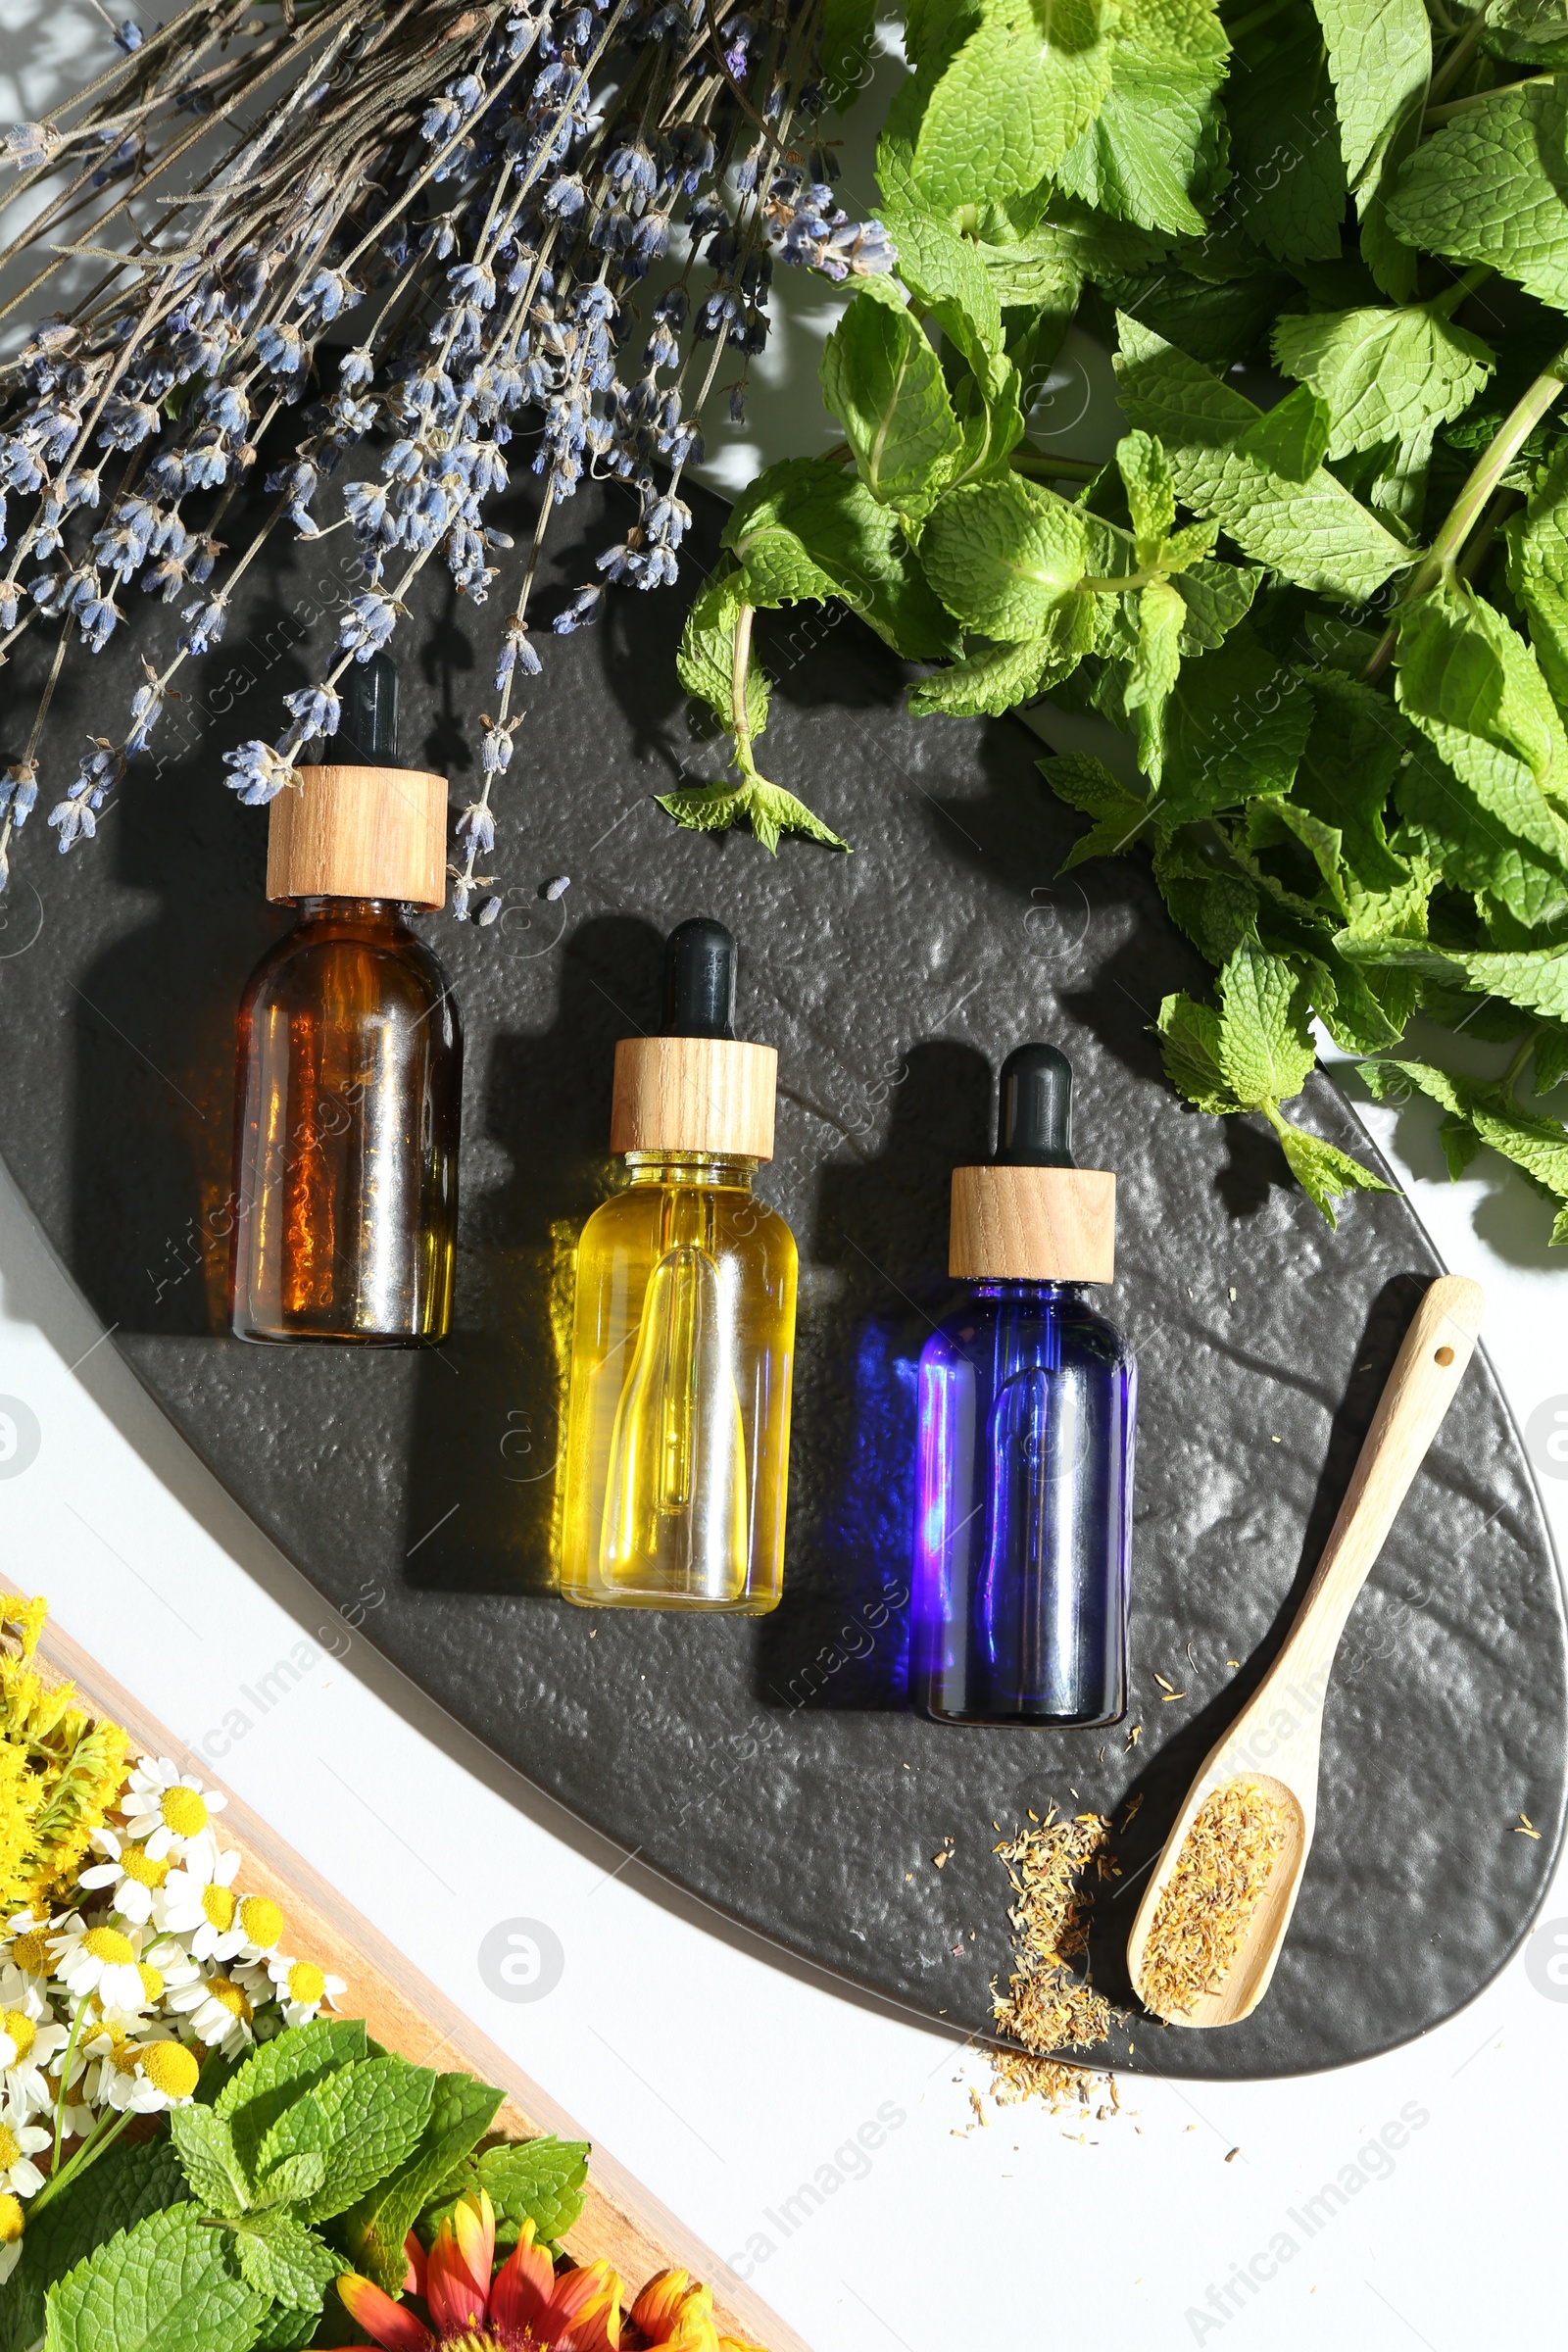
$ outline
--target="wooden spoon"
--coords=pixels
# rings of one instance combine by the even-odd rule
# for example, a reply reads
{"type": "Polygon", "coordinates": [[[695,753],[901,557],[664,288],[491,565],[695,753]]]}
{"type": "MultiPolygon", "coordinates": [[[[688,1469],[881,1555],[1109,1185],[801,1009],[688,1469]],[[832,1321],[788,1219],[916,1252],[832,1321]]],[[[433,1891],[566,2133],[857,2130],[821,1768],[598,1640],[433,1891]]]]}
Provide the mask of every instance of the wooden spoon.
{"type": "Polygon", "coordinates": [[[1214,1789],[1241,1779],[1259,1787],[1284,1814],[1287,1835],[1250,1927],[1221,1985],[1168,2022],[1197,2029],[1228,2025],[1250,2016],[1267,1990],[1291,1919],[1314,1833],[1322,1716],[1333,1662],[1346,1621],[1462,1378],[1480,1328],[1485,1300],[1479,1284],[1446,1275],[1429,1285],[1391,1372],[1336,1522],[1294,1627],[1257,1691],[1209,1754],[1194,1782],[1148,1883],[1128,1942],[1131,1982],[1143,1999],[1145,1949],[1156,1910],[1195,1817],[1214,1789]]]}

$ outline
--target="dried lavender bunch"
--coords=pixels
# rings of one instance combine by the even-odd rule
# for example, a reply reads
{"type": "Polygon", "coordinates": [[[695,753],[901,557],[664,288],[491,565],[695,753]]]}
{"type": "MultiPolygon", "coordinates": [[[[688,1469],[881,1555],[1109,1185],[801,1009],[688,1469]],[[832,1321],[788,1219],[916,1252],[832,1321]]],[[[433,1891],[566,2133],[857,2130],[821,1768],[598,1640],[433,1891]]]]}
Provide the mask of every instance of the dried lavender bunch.
{"type": "Polygon", "coordinates": [[[765,346],[773,253],[836,278],[886,271],[895,258],[880,226],[846,220],[813,128],[827,101],[819,67],[820,0],[194,0],[152,34],[122,26],[122,61],[45,122],[16,126],[0,147],[20,172],[10,197],[63,176],[65,183],[0,256],[37,251],[40,268],[0,316],[31,306],[72,252],[106,264],[86,298],[43,324],[0,377],[0,658],[28,627],[55,627],[56,652],[24,752],[0,773],[0,890],[11,840],[34,810],[42,725],[72,640],[97,654],[129,619],[131,584],[181,609],[176,654],[136,691],[122,734],[97,738],[47,817],[63,853],[95,831],[97,812],[150,740],[182,665],[220,642],[234,591],[272,530],[353,532],[364,571],[315,683],[284,698],[289,724],[225,756],[241,800],[261,805],[290,783],[304,747],[336,731],[339,679],[393,636],[413,579],[434,558],[475,604],[499,583],[513,543],[484,518],[525,435],[544,497],[500,638],[496,713],[481,716],[481,788],[458,818],[453,911],[466,920],[496,838],[491,789],[511,761],[518,679],[539,672],[528,605],[548,518],[586,473],[624,482],[636,515],[552,625],[564,634],[593,620],[612,582],[649,589],[674,582],[690,514],[678,491],[702,445],[696,421],[726,352],[737,356],[736,415],[750,359],[765,346]],[[265,476],[275,503],[250,543],[230,550],[220,527],[270,425],[297,409],[294,455],[265,476]],[[668,249],[673,225],[689,232],[687,268],[658,299],[638,352],[627,297],[668,249]],[[365,327],[345,350],[343,321],[358,311],[365,327]]]}

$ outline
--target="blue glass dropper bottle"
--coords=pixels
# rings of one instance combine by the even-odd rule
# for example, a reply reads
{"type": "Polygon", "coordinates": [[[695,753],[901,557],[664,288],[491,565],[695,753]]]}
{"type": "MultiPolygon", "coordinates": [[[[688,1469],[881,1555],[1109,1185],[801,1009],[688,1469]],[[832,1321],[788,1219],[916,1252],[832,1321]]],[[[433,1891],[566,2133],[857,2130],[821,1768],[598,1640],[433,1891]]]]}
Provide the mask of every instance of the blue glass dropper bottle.
{"type": "Polygon", "coordinates": [[[1090,1306],[1085,1289],[1113,1279],[1115,1176],[1075,1167],[1071,1150],[1071,1065],[1054,1046],[1029,1043],[1011,1054],[1002,1072],[998,1154],[992,1164],[955,1169],[949,1270],[970,1288],[926,1343],[920,1360],[910,1697],[926,1716],[948,1723],[1103,1727],[1124,1715],[1136,1371],[1117,1332],[1090,1306]]]}

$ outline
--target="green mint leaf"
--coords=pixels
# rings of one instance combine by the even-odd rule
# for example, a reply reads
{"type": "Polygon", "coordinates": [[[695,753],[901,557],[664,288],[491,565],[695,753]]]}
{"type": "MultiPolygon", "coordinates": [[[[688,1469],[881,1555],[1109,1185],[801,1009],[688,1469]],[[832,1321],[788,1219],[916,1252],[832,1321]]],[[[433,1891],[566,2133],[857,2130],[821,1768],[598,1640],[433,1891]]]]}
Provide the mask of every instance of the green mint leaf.
{"type": "Polygon", "coordinates": [[[1302,481],[1290,480],[1237,447],[1245,433],[1263,414],[1243,395],[1122,313],[1117,369],[1121,405],[1134,424],[1158,437],[1165,448],[1178,497],[1198,514],[1217,520],[1250,556],[1301,586],[1349,602],[1365,602],[1391,573],[1409,564],[1409,553],[1324,468],[1302,481]]]}
{"type": "Polygon", "coordinates": [[[1305,674],[1313,703],[1313,719],[1293,789],[1295,800],[1339,835],[1341,850],[1341,891],[1348,920],[1416,937],[1425,935],[1427,902],[1436,876],[1391,849],[1385,827],[1389,798],[1410,756],[1414,738],[1388,697],[1355,679],[1326,668],[1305,674]]]}
{"type": "Polygon", "coordinates": [[[247,2172],[252,2170],[256,2153],[277,2117],[332,2071],[366,2055],[368,2038],[364,2021],[320,2018],[303,2027],[290,2029],[261,2047],[230,2078],[214,2104],[213,2113],[232,2125],[235,2147],[247,2172]]]}
{"type": "Polygon", "coordinates": [[[1531,951],[1475,951],[1448,958],[1462,966],[1471,989],[1499,998],[1525,1010],[1555,1020],[1568,1020],[1568,946],[1561,945],[1531,951]]]}
{"type": "Polygon", "coordinates": [[[1272,655],[1247,623],[1237,625],[1219,649],[1186,662],[1166,708],[1161,808],[1173,821],[1186,821],[1242,802],[1258,793],[1290,791],[1314,716],[1311,697],[1295,673],[1272,655]]]}
{"type": "MultiPolygon", "coordinates": [[[[1531,896],[1502,854],[1521,845],[1531,865],[1568,875],[1568,828],[1553,802],[1568,791],[1568,739],[1532,654],[1501,613],[1462,583],[1447,582],[1400,610],[1396,690],[1400,708],[1420,729],[1481,815],[1484,841],[1497,896],[1526,921],[1531,896]]],[[[1455,797],[1452,819],[1441,805],[1436,813],[1443,824],[1465,818],[1464,796],[1455,797]]],[[[1400,801],[1412,815],[1410,779],[1400,779],[1400,801]]],[[[1478,828],[1467,824],[1468,848],[1478,828]]]]}
{"type": "Polygon", "coordinates": [[[847,112],[870,74],[875,32],[875,0],[824,0],[820,38],[820,68],[822,83],[829,102],[840,114],[847,112]]]}
{"type": "MultiPolygon", "coordinates": [[[[1557,1203],[1568,1202],[1568,1132],[1556,1119],[1519,1109],[1499,1090],[1416,1060],[1390,1060],[1362,1066],[1361,1073],[1383,1100],[1396,1099],[1400,1079],[1446,1108],[1452,1123],[1466,1122],[1480,1141],[1519,1167],[1537,1189],[1557,1203]]],[[[1449,1123],[1443,1130],[1451,1175],[1458,1176],[1473,1154],[1456,1135],[1457,1150],[1449,1145],[1449,1123]]],[[[1560,1214],[1551,1238],[1555,1245],[1568,1238],[1568,1227],[1560,1214]]]]}
{"type": "Polygon", "coordinates": [[[1532,1076],[1533,1091],[1537,1097],[1543,1097],[1554,1091],[1568,1075],[1568,1028],[1551,1030],[1538,1037],[1535,1047],[1532,1076]]]}
{"type": "Polygon", "coordinates": [[[155,2214],[116,2237],[52,2286],[47,2296],[45,2352],[249,2352],[266,2312],[266,2303],[232,2270],[224,2232],[204,2225],[194,2206],[184,2204],[155,2214]]]}
{"type": "Polygon", "coordinates": [[[922,534],[920,554],[927,578],[942,602],[968,627],[1004,642],[1022,642],[1043,634],[1056,606],[1084,574],[1089,547],[1083,520],[1074,508],[1051,492],[1011,477],[959,489],[938,503],[922,534]]]}
{"type": "Polygon", "coordinates": [[[1076,841],[1058,870],[1061,874],[1095,858],[1120,856],[1143,834],[1151,813],[1151,804],[1129,789],[1099,760],[1086,754],[1064,754],[1041,760],[1038,766],[1056,797],[1095,819],[1089,832],[1076,841]]]}
{"type": "MultiPolygon", "coordinates": [[[[1349,932],[1340,934],[1337,945],[1347,959],[1400,967],[1447,985],[1462,985],[1478,995],[1555,1021],[1568,1017],[1568,946],[1559,945],[1531,950],[1466,950],[1393,938],[1377,938],[1349,932]]],[[[1440,1004],[1428,1008],[1446,1018],[1440,1004]]],[[[1464,1018],[1463,1025],[1471,1026],[1473,1015],[1464,1018]]]]}
{"type": "Polygon", "coordinates": [[[252,2198],[253,2209],[261,2210],[312,2200],[325,2182],[327,2167],[324,2145],[300,2147],[295,2154],[282,2157],[270,2165],[257,2185],[252,2198]]]}
{"type": "Polygon", "coordinates": [[[956,324],[952,331],[978,373],[977,355],[1002,356],[1004,340],[1000,298],[973,237],[959,234],[927,208],[916,187],[906,151],[896,141],[884,141],[878,156],[878,177],[886,200],[880,214],[898,250],[898,275],[926,310],[944,304],[968,325],[966,336],[956,324]]]}
{"type": "Polygon", "coordinates": [[[1506,525],[1509,586],[1524,612],[1538,662],[1559,710],[1568,709],[1568,442],[1558,443],[1522,515],[1514,515],[1506,525]]]}
{"type": "Polygon", "coordinates": [[[1239,948],[1255,937],[1261,894],[1238,861],[1224,854],[1196,827],[1183,826],[1156,839],[1153,859],[1154,878],[1173,919],[1211,964],[1222,967],[1239,948]]]}
{"type": "Polygon", "coordinates": [[[1491,56],[1544,70],[1568,66],[1568,9],[1561,0],[1493,0],[1480,45],[1491,56]]]}
{"type": "Polygon", "coordinates": [[[1348,918],[1342,831],[1308,808],[1281,795],[1260,795],[1250,802],[1247,812],[1247,845],[1255,852],[1298,842],[1312,858],[1334,906],[1342,917],[1348,918]]]}
{"type": "Polygon", "coordinates": [[[51,2286],[107,2241],[154,2213],[187,2200],[187,2184],[171,2140],[162,2136],[149,2142],[117,2144],[34,2216],[28,2215],[20,2264],[0,2296],[0,2352],[26,2352],[45,2330],[45,2297],[51,2286]]]}
{"type": "Polygon", "coordinates": [[[228,2218],[245,2212],[250,2202],[248,2185],[229,2124],[208,2107],[195,2105],[171,2109],[168,2128],[193,2196],[210,2211],[228,2218]]]}
{"type": "Polygon", "coordinates": [[[1237,57],[1225,94],[1233,179],[1226,206],[1250,237],[1277,259],[1294,264],[1339,258],[1348,185],[1337,128],[1336,105],[1322,33],[1309,9],[1295,5],[1271,23],[1269,53],[1254,61],[1250,54],[1237,57]]]}
{"type": "MultiPolygon", "coordinates": [[[[301,2310],[283,2305],[275,2305],[265,2320],[250,2352],[304,2352],[304,2347],[317,2343],[329,2343],[332,2337],[318,2333],[322,2323],[319,2309],[301,2310]]],[[[347,2318],[334,2298],[334,2317],[347,2318]]]]}
{"type": "Polygon", "coordinates": [[[1273,1102],[1263,1106],[1281,1145],[1291,1171],[1333,1229],[1337,1229],[1336,1202],[1353,1191],[1390,1192],[1396,1190],[1347,1152],[1285,1119],[1273,1102]]]}
{"type": "Polygon", "coordinates": [[[1137,431],[1124,436],[1116,445],[1115,460],[1127,497],[1133,526],[1136,563],[1151,569],[1157,564],[1161,550],[1175,529],[1176,497],[1167,460],[1159,443],[1149,434],[1137,431]]]}
{"type": "Polygon", "coordinates": [[[1198,1108],[1215,1115],[1231,1114],[1242,1107],[1226,1079],[1220,1060],[1220,1013],[1217,1007],[1203,1004],[1184,995],[1172,995],[1163,999],[1156,1028],[1165,1071],[1175,1090],[1198,1108]]]}
{"type": "MultiPolygon", "coordinates": [[[[418,2141],[428,2122],[436,2078],[433,2072],[388,2054],[360,2062],[322,2080],[311,2101],[318,2131],[301,2143],[308,2150],[318,2146],[326,2161],[325,2180],[301,2209],[305,2220],[322,2221],[347,2211],[373,2185],[403,2165],[418,2141]]],[[[265,2180],[269,2155],[283,2159],[297,2152],[288,2133],[292,2116],[283,2117],[264,2144],[257,2169],[265,2180]]]]}
{"type": "Polygon", "coordinates": [[[497,2241],[501,2246],[514,2242],[525,2221],[533,2220],[538,2240],[555,2244],[573,2227],[580,2214],[589,2151],[588,2143],[566,2142],[550,2135],[489,2149],[466,2165],[461,2183],[450,2184],[450,2193],[426,2210],[420,2221],[421,2235],[432,2235],[461,2196],[482,2186],[489,2195],[497,2217],[497,2241]]]}
{"type": "Polygon", "coordinates": [[[1288,1100],[1299,1093],[1316,1061],[1304,990],[1287,959],[1246,943],[1231,957],[1218,978],[1221,1005],[1217,1043],[1218,1063],[1226,1084],[1244,1108],[1256,1108],[1288,1100]]]}
{"type": "Polygon", "coordinates": [[[798,797],[753,773],[732,784],[725,780],[679,788],[668,794],[655,796],[658,805],[683,826],[698,831],[724,831],[743,820],[750,822],[755,837],[767,852],[774,855],[784,832],[797,832],[846,852],[851,846],[827,826],[798,797]]]}
{"type": "MultiPolygon", "coordinates": [[[[948,488],[1006,474],[1009,455],[1024,435],[1023,381],[1019,368],[1012,361],[989,362],[981,354],[981,372],[959,380],[952,399],[960,429],[960,449],[948,480],[948,488]]],[[[947,336],[955,325],[961,330],[966,323],[953,305],[937,304],[931,315],[947,336]]]]}
{"type": "Polygon", "coordinates": [[[1174,583],[1187,610],[1180,649],[1186,657],[1218,649],[1232,629],[1250,612],[1262,573],[1253,567],[1204,560],[1177,576],[1174,583]]]}
{"type": "Polygon", "coordinates": [[[994,0],[926,95],[912,159],[915,176],[931,210],[949,214],[965,205],[990,206],[1035,189],[1056,167],[1102,103],[1110,87],[1113,48],[1109,11],[1098,0],[994,0]]]}
{"type": "Polygon", "coordinates": [[[1057,608],[1047,634],[1020,644],[1005,644],[979,652],[921,680],[910,692],[907,706],[912,715],[1001,715],[1050,690],[1071,674],[1091,646],[1095,629],[1094,599],[1076,596],[1057,608]]]}
{"type": "Polygon", "coordinates": [[[1272,348],[1277,367],[1327,402],[1332,421],[1326,454],[1335,460],[1394,441],[1410,448],[1428,446],[1435,428],[1462,415],[1482,389],[1496,363],[1481,338],[1418,307],[1399,310],[1370,308],[1282,317],[1273,331],[1272,348]]]}
{"type": "Polygon", "coordinates": [[[826,342],[819,371],[826,405],[841,423],[866,489],[881,503],[914,518],[926,514],[962,452],[962,436],[937,354],[913,318],[878,280],[862,286],[826,342]]]}
{"type": "Polygon", "coordinates": [[[492,2124],[504,2093],[462,2073],[439,2076],[435,2087],[429,2121],[416,2148],[397,2172],[375,2185],[343,2220],[343,2240],[354,2254],[356,2267],[389,2293],[401,2285],[406,2264],[405,2240],[422,2209],[462,2166],[492,2124]]]}
{"type": "Polygon", "coordinates": [[[1136,719],[1140,765],[1154,785],[1160,784],[1164,759],[1164,718],[1167,702],[1176,685],[1182,663],[1181,641],[1187,609],[1175,585],[1156,581],[1140,592],[1137,599],[1137,644],[1122,690],[1123,709],[1136,719]]]}
{"type": "Polygon", "coordinates": [[[1376,172],[1380,161],[1411,109],[1424,106],[1432,62],[1431,32],[1424,0],[1312,0],[1326,43],[1329,71],[1335,86],[1342,154],[1351,188],[1376,172]]]}
{"type": "Polygon", "coordinates": [[[1284,481],[1306,482],[1319,470],[1329,450],[1333,423],[1328,404],[1303,383],[1270,410],[1260,413],[1238,437],[1237,450],[1284,481]]]}
{"type": "Polygon", "coordinates": [[[1419,141],[1432,63],[1432,46],[1425,0],[1313,0],[1325,37],[1340,120],[1342,152],[1362,224],[1361,255],[1382,290],[1397,301],[1407,301],[1416,288],[1417,257],[1396,234],[1387,210],[1402,166],[1419,141]]]}
{"type": "Polygon", "coordinates": [[[1463,263],[1487,263],[1555,309],[1568,309],[1568,205],[1564,201],[1564,151],[1568,130],[1568,98],[1558,85],[1529,84],[1493,92],[1426,139],[1405,167],[1388,209],[1391,225],[1402,239],[1463,263]]]}
{"type": "MultiPolygon", "coordinates": [[[[694,601],[687,617],[676,661],[677,676],[687,693],[708,706],[727,732],[734,732],[733,670],[736,626],[746,599],[744,575],[733,571],[709,581],[694,601]]],[[[748,725],[753,738],[766,729],[770,686],[761,665],[754,657],[748,663],[745,692],[748,725]]]]}
{"type": "Polygon", "coordinates": [[[1115,218],[1178,235],[1202,235],[1205,224],[1202,208],[1222,180],[1225,133],[1217,93],[1226,72],[1230,46],[1211,0],[1147,0],[1121,20],[1111,55],[1109,87],[1098,112],[1054,172],[1058,184],[1115,218]]]}
{"type": "Polygon", "coordinates": [[[234,2232],[234,2249],[244,2282],[269,2299],[291,2310],[318,2312],[327,2288],[349,2266],[346,2258],[333,2252],[314,2230],[287,2215],[250,2216],[234,2232]]]}
{"type": "MultiPolygon", "coordinates": [[[[1553,923],[1568,911],[1568,876],[1561,859],[1511,836],[1430,747],[1424,744],[1397,779],[1395,801],[1404,823],[1399,837],[1445,883],[1464,892],[1489,894],[1526,925],[1553,923]]],[[[1374,936],[1378,925],[1369,915],[1361,915],[1357,927],[1374,936]]]]}

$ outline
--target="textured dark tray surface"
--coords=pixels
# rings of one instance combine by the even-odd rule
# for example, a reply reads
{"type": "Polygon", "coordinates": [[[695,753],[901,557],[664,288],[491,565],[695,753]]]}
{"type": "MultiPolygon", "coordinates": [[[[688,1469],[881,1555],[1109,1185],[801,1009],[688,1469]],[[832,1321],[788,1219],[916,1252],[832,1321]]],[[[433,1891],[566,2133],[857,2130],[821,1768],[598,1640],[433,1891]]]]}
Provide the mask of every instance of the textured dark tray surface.
{"type": "MultiPolygon", "coordinates": [[[[619,594],[599,630],[551,644],[502,801],[509,913],[491,930],[430,924],[459,991],[467,1040],[458,1331],[438,1354],[253,1349],[221,1337],[221,1247],[205,1238],[229,1190],[232,1014],[246,974],[282,920],[264,905],[265,823],[221,790],[221,750],[277,724],[277,695],[310,675],[282,619],[333,579],[340,540],[259,564],[220,653],[193,674],[192,749],[154,777],[142,762],[93,844],[59,861],[25,839],[0,946],[0,1149],[100,1316],[174,1422],[259,1522],[340,1606],[385,1588],[364,1627],[410,1675],[533,1780],[695,1892],[810,1958],[962,2028],[984,2030],[1008,1951],[1005,1880],[991,1848],[1029,1809],[1142,1806],[1122,1847],[1123,1892],[1098,1904],[1096,1978],[1116,1997],[1136,1885],[1193,1770],[1271,1655],[1310,1571],[1433,1252],[1401,1199],[1357,1200],[1335,1237],[1295,1190],[1266,1132],[1185,1113],[1164,1085],[1148,1028],[1163,992],[1205,982],[1136,858],[1053,880],[1078,823],[1042,789],[1022,727],[907,718],[897,665],[853,622],[829,628],[806,608],[760,632],[780,681],[764,762],[856,844],[855,855],[678,834],[651,802],[691,749],[672,665],[678,600],[619,594]],[[654,1020],[661,933],[699,908],[729,921],[743,941],[742,1027],[781,1050],[778,1156],[762,1187],[801,1239],[803,1281],[786,1597],[771,1619],[707,1622],[570,1611],[548,1592],[548,1519],[559,1421],[550,1289],[572,1229],[603,1193],[612,1043],[654,1020]],[[915,1355],[944,1299],[948,1170],[987,1152],[992,1070],[1013,1042],[1038,1034],[1061,1041],[1078,1065],[1080,1156],[1120,1173],[1120,1270],[1106,1305],[1137,1348],[1141,1377],[1131,1717],[1143,1736],[947,1731],[914,1720],[902,1703],[915,1355]],[[559,906],[532,894],[558,872],[574,878],[559,906]]],[[[1327,1704],[1318,1837],[1286,1953],[1263,2009],[1227,2033],[1188,2036],[1134,2023],[1134,2069],[1262,2077],[1347,2062],[1413,2036],[1469,2000],[1514,1949],[1550,1877],[1564,1804],[1564,1642],[1559,1589],[1538,1501],[1491,1369],[1478,1358],[1352,1619],[1327,1704]]],[[[412,625],[404,756],[466,780],[473,761],[453,715],[481,707],[502,613],[455,607],[431,586],[412,625]]],[[[135,682],[116,648],[61,701],[46,741],[45,805],[135,682]]],[[[1329,1083],[1313,1079],[1306,1119],[1353,1151],[1367,1141],[1329,1083]]],[[[584,495],[560,580],[620,527],[584,495]]]]}

